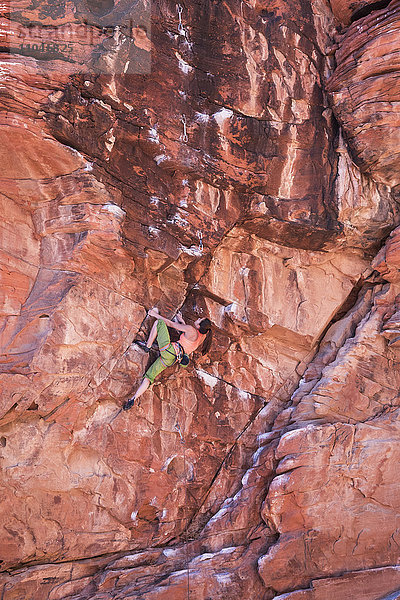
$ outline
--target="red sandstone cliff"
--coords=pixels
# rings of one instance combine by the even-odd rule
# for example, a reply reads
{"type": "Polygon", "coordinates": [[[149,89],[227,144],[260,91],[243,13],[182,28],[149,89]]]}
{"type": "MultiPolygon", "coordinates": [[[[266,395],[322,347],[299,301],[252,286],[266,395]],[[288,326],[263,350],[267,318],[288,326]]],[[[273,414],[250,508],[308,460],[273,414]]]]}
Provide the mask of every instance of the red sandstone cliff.
{"type": "Polygon", "coordinates": [[[220,599],[279,600],[395,600],[400,592],[399,442],[400,255],[399,200],[400,2],[280,1],[245,0],[186,2],[121,0],[44,2],[16,1],[3,5],[0,36],[1,169],[0,180],[1,357],[0,362],[1,551],[1,600],[220,599]],[[129,413],[118,410],[138,383],[148,358],[132,341],[147,334],[151,323],[145,312],[154,305],[170,317],[179,308],[189,320],[208,315],[214,323],[214,345],[208,357],[196,357],[187,370],[170,369],[129,413]],[[64,52],[51,46],[59,32],[74,42],[64,52]]]}

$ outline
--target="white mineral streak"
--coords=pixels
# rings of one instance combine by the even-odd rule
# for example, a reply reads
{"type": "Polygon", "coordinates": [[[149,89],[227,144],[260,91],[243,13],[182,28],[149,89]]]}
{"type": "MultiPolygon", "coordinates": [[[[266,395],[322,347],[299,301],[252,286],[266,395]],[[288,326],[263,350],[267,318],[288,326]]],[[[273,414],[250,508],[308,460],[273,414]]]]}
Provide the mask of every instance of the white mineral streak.
{"type": "Polygon", "coordinates": [[[202,256],[202,251],[196,246],[193,245],[189,247],[184,246],[180,246],[180,249],[187,254],[191,256],[195,256],[199,257],[202,256]]]}
{"type": "Polygon", "coordinates": [[[162,154],[158,155],[153,159],[156,163],[158,165],[168,159],[168,158],[165,154],[162,154]]]}
{"type": "Polygon", "coordinates": [[[120,218],[122,218],[126,216],[126,214],[124,210],[117,205],[112,203],[105,204],[107,205],[102,206],[102,210],[107,211],[111,213],[120,218]]]}
{"type": "Polygon", "coordinates": [[[201,123],[205,123],[209,121],[210,117],[209,114],[196,112],[195,115],[195,120],[201,123]]]}
{"type": "Polygon", "coordinates": [[[159,136],[157,130],[155,126],[154,126],[149,130],[148,135],[149,139],[159,144],[160,143],[159,136]]]}
{"type": "Polygon", "coordinates": [[[242,47],[246,56],[246,68],[249,78],[249,88],[247,96],[248,98],[244,104],[240,106],[240,111],[249,116],[260,117],[264,113],[264,108],[260,99],[260,93],[262,84],[265,78],[264,62],[268,59],[269,54],[268,47],[268,43],[265,37],[261,32],[256,32],[247,22],[246,24],[242,19],[238,20],[241,31],[241,39],[242,47]]]}
{"type": "Polygon", "coordinates": [[[226,120],[231,118],[233,114],[233,111],[229,109],[223,108],[217,112],[213,114],[213,117],[222,131],[223,128],[226,120]]]}
{"type": "Polygon", "coordinates": [[[114,146],[116,138],[115,138],[114,134],[114,130],[115,129],[111,128],[106,139],[105,144],[108,151],[109,152],[111,152],[114,146]]]}
{"type": "Polygon", "coordinates": [[[214,119],[217,123],[220,131],[219,136],[221,142],[222,148],[225,153],[229,153],[230,149],[230,143],[226,137],[228,130],[229,124],[229,120],[233,115],[233,111],[229,109],[223,108],[212,115],[214,119]]]}
{"type": "Polygon", "coordinates": [[[116,87],[115,75],[112,75],[109,83],[105,85],[105,87],[108,91],[108,96],[112,99],[119,104],[120,103],[120,99],[118,97],[116,87]]]}
{"type": "Polygon", "coordinates": [[[180,52],[175,51],[175,56],[177,57],[178,61],[179,67],[184,74],[187,74],[193,70],[193,67],[186,62],[179,53],[180,52]]]}
{"type": "Polygon", "coordinates": [[[167,548],[163,550],[163,554],[168,558],[170,558],[176,555],[178,550],[167,548]]]}
{"type": "Polygon", "coordinates": [[[109,104],[104,102],[103,100],[95,98],[93,101],[94,103],[98,104],[107,110],[107,111],[112,112],[112,108],[109,104]]]}
{"type": "Polygon", "coordinates": [[[291,125],[289,127],[292,134],[292,139],[287,148],[287,155],[284,167],[282,171],[280,186],[278,192],[278,196],[281,198],[291,198],[291,191],[294,181],[296,160],[298,152],[298,148],[296,144],[298,131],[297,126],[291,125]]]}
{"type": "Polygon", "coordinates": [[[202,370],[196,368],[196,372],[199,378],[208,386],[213,389],[216,385],[218,383],[218,379],[214,376],[202,370]]]}
{"type": "Polygon", "coordinates": [[[222,585],[227,585],[232,582],[232,575],[231,575],[228,573],[217,573],[215,576],[216,580],[222,585]]]}
{"type": "Polygon", "coordinates": [[[208,184],[201,180],[196,181],[196,186],[195,195],[196,205],[199,210],[205,214],[210,215],[214,215],[218,208],[220,203],[221,190],[215,187],[208,184]]]}
{"type": "Polygon", "coordinates": [[[169,222],[176,225],[180,227],[185,227],[188,225],[188,221],[182,218],[179,214],[175,214],[171,219],[167,219],[168,221],[169,222]]]}

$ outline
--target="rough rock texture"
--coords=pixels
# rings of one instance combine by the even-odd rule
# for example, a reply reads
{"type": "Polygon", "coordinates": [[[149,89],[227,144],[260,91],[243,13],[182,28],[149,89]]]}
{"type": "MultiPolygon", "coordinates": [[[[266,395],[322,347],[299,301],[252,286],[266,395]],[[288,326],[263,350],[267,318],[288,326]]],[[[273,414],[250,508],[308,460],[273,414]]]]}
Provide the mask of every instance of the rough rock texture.
{"type": "Polygon", "coordinates": [[[327,89],[331,92],[332,102],[335,113],[342,125],[352,151],[353,158],[362,171],[372,175],[374,179],[393,187],[399,186],[399,132],[398,109],[400,98],[400,50],[398,46],[400,27],[400,4],[398,0],[393,0],[389,3],[384,2],[384,8],[373,10],[365,15],[363,10],[357,14],[353,22],[341,35],[336,54],[337,68],[328,83],[327,89]]]}
{"type": "Polygon", "coordinates": [[[325,2],[189,1],[182,5],[163,0],[153,0],[150,32],[125,23],[141,7],[130,1],[92,3],[28,2],[7,6],[1,24],[1,134],[0,313],[1,599],[163,600],[303,599],[394,600],[400,594],[398,461],[399,455],[400,239],[398,193],[399,4],[325,2]],[[208,357],[195,356],[188,370],[170,369],[129,413],[119,409],[139,381],[148,358],[132,341],[147,334],[151,323],[145,312],[154,305],[170,317],[180,308],[188,320],[208,315],[214,323],[214,345],[208,357]],[[73,41],[71,55],[19,46],[19,41],[52,34],[66,25],[73,41]],[[128,71],[133,60],[142,72],[128,71]],[[104,31],[113,23],[112,38],[104,31]]]}

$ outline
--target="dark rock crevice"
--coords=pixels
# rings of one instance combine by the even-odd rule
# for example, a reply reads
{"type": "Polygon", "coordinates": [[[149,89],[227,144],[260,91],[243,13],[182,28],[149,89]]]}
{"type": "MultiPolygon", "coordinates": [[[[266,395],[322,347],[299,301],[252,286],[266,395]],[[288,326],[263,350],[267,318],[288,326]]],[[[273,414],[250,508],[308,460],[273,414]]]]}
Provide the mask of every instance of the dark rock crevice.
{"type": "Polygon", "coordinates": [[[381,10],[386,8],[391,4],[392,0],[378,0],[378,1],[365,4],[364,6],[356,10],[353,14],[351,18],[351,23],[357,22],[356,21],[365,17],[378,10],[381,10]]]}

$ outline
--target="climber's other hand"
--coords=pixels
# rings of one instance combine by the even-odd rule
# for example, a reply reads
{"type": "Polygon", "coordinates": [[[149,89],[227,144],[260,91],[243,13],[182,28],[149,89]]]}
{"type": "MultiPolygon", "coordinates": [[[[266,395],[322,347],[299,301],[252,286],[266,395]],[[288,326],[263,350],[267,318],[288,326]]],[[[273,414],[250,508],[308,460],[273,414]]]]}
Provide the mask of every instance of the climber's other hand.
{"type": "Polygon", "coordinates": [[[174,321],[181,324],[184,324],[185,322],[180,311],[179,310],[176,314],[175,318],[174,316],[174,321]]]}

